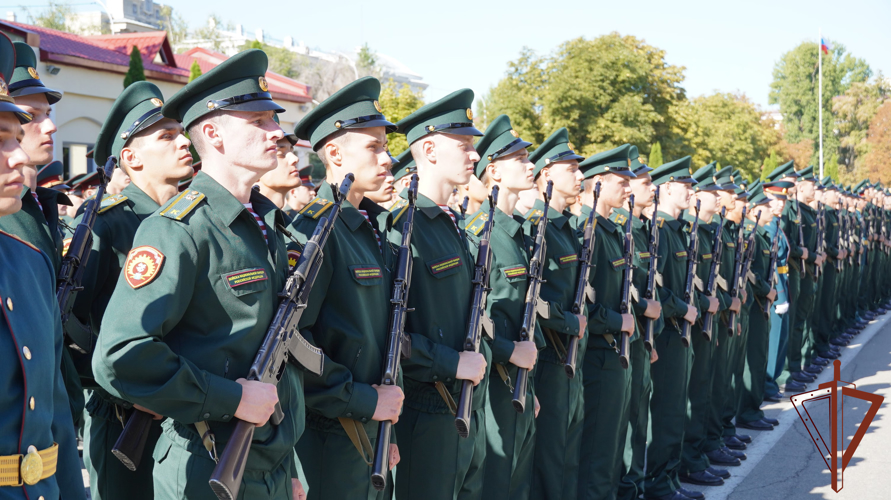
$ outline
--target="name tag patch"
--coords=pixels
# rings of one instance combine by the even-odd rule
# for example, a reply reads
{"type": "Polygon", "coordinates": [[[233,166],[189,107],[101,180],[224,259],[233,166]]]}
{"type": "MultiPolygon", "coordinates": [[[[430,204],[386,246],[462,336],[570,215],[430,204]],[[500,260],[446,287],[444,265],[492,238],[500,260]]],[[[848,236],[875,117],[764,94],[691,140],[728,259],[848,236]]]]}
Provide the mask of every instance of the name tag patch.
{"type": "Polygon", "coordinates": [[[508,278],[515,278],[519,277],[526,276],[527,270],[525,266],[516,266],[503,269],[504,274],[508,278]]]}
{"type": "Polygon", "coordinates": [[[624,257],[623,258],[612,261],[611,264],[613,268],[617,268],[624,265],[626,261],[624,257]]]}
{"type": "Polygon", "coordinates": [[[650,257],[650,253],[648,252],[639,252],[639,259],[643,260],[651,258],[650,257]]]}
{"type": "Polygon", "coordinates": [[[706,254],[702,254],[701,257],[702,260],[709,260],[712,258],[712,254],[710,253],[706,254]]]}
{"type": "Polygon", "coordinates": [[[250,283],[267,280],[268,278],[265,270],[261,268],[253,269],[235,272],[224,276],[231,288],[235,288],[250,283]]]}
{"type": "Polygon", "coordinates": [[[459,256],[455,256],[439,262],[437,262],[431,265],[431,270],[434,275],[457,267],[461,266],[461,260],[459,256]]]}
{"type": "Polygon", "coordinates": [[[559,263],[561,264],[565,264],[577,261],[578,259],[578,255],[576,254],[570,254],[572,255],[568,255],[560,257],[559,258],[559,263]]]}
{"type": "Polygon", "coordinates": [[[687,257],[687,252],[685,249],[684,251],[680,251],[675,253],[675,256],[679,258],[683,258],[687,257]]]}
{"type": "Polygon", "coordinates": [[[381,278],[382,276],[381,269],[378,267],[362,267],[353,269],[354,275],[357,279],[364,279],[381,278]]]}

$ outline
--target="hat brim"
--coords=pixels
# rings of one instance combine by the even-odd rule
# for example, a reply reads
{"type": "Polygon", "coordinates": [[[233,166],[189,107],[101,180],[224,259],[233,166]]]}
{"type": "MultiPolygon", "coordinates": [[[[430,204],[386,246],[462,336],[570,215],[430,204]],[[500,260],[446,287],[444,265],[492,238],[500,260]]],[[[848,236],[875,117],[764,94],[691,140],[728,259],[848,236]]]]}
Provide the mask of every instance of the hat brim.
{"type": "Polygon", "coordinates": [[[698,192],[715,192],[723,190],[723,188],[719,185],[710,185],[712,186],[702,187],[698,188],[698,192]]]}
{"type": "Polygon", "coordinates": [[[502,159],[515,153],[519,151],[527,148],[532,145],[532,143],[522,140],[514,145],[506,151],[502,153],[496,158],[494,160],[502,159]]]}
{"type": "Polygon", "coordinates": [[[720,186],[720,190],[734,190],[739,189],[739,186],[734,183],[729,183],[725,184],[721,184],[720,186]]]}
{"type": "Polygon", "coordinates": [[[291,145],[291,146],[295,146],[299,141],[295,134],[290,134],[286,133],[284,137],[284,138],[288,140],[291,145]]]}
{"type": "Polygon", "coordinates": [[[220,110],[225,111],[274,111],[277,113],[285,112],[285,109],[270,99],[257,99],[255,100],[234,104],[219,108],[220,110]]]}
{"type": "Polygon", "coordinates": [[[739,199],[745,199],[747,200],[749,198],[750,194],[748,191],[743,191],[739,193],[735,193],[736,198],[739,199]]]}
{"type": "Polygon", "coordinates": [[[654,170],[654,168],[650,167],[647,165],[642,165],[642,166],[638,168],[633,171],[635,175],[636,176],[637,176],[648,173],[654,170]]]}
{"type": "Polygon", "coordinates": [[[157,108],[157,113],[153,115],[146,119],[131,132],[130,133],[125,144],[130,142],[130,140],[136,135],[144,131],[154,125],[158,123],[164,117],[161,112],[161,108],[157,108]]]}
{"type": "Polygon", "coordinates": [[[343,130],[349,130],[365,128],[381,127],[385,127],[387,133],[392,133],[396,131],[397,127],[396,125],[384,119],[377,119],[364,122],[348,126],[343,130]]]}
{"type": "Polygon", "coordinates": [[[10,92],[10,96],[16,97],[39,94],[41,93],[46,94],[46,99],[50,105],[57,103],[62,98],[63,92],[40,86],[29,86],[10,92]]]}
{"type": "Polygon", "coordinates": [[[33,119],[32,115],[21,108],[12,103],[8,102],[0,102],[0,112],[9,112],[14,113],[21,124],[29,123],[33,119]]]}
{"type": "Polygon", "coordinates": [[[593,169],[584,175],[585,180],[596,176],[608,174],[613,174],[631,179],[631,178],[635,178],[638,176],[630,170],[611,170],[592,173],[594,169],[593,169]]]}
{"type": "Polygon", "coordinates": [[[441,130],[436,132],[451,135],[479,136],[483,136],[484,134],[473,126],[469,127],[465,127],[448,129],[441,130]]]}

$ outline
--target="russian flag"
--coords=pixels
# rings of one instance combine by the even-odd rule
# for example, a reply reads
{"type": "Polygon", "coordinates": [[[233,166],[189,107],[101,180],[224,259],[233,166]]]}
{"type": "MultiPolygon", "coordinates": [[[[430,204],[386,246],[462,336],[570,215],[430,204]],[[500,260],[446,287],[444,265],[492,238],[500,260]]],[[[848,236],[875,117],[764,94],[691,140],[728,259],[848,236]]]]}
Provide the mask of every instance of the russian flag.
{"type": "Polygon", "coordinates": [[[831,43],[826,39],[825,38],[821,38],[821,49],[824,53],[828,55],[832,47],[831,43]]]}

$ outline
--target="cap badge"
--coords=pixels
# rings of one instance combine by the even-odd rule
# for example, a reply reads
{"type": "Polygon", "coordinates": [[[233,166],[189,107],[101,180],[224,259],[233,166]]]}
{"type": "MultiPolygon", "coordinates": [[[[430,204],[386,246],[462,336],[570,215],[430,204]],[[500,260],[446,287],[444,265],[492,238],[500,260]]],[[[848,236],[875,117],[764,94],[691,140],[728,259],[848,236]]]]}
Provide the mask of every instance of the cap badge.
{"type": "Polygon", "coordinates": [[[575,147],[573,143],[569,142],[567,142],[567,147],[570,149],[574,151],[575,149],[575,147]]]}
{"type": "Polygon", "coordinates": [[[149,101],[156,107],[161,107],[163,106],[163,102],[159,99],[157,98],[153,98],[149,101]]]}
{"type": "Polygon", "coordinates": [[[265,77],[261,76],[258,80],[259,85],[260,89],[264,92],[268,92],[268,85],[266,80],[265,77]]]}
{"type": "Polygon", "coordinates": [[[28,67],[28,72],[30,76],[34,79],[39,79],[39,77],[38,73],[35,68],[32,67],[28,67]]]}
{"type": "Polygon", "coordinates": [[[512,129],[511,128],[510,133],[511,135],[516,138],[519,138],[519,133],[512,129]]]}
{"type": "Polygon", "coordinates": [[[628,159],[627,160],[628,167],[631,167],[632,160],[630,158],[628,159]]]}
{"type": "Polygon", "coordinates": [[[8,88],[7,84],[4,79],[0,76],[0,96],[7,96],[8,94],[8,88]]]}
{"type": "Polygon", "coordinates": [[[382,108],[378,100],[374,100],[373,103],[374,106],[376,110],[380,113],[382,113],[382,108]]]}
{"type": "Polygon", "coordinates": [[[473,120],[473,113],[471,109],[467,107],[466,111],[466,115],[469,120],[473,120]]]}

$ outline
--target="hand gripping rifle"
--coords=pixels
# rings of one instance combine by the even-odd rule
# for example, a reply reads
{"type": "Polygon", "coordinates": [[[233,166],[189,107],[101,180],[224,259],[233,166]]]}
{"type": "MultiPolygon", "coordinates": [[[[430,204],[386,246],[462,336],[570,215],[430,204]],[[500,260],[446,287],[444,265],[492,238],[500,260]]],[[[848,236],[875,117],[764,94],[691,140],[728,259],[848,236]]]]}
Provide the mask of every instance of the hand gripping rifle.
{"type": "MultiPolygon", "coordinates": [[[[329,217],[320,219],[311,237],[307,242],[299,259],[279,295],[281,300],[278,309],[246,377],[247,381],[258,381],[277,385],[285,371],[287,362],[297,363],[316,375],[322,375],[324,359],[321,350],[311,345],[299,332],[298,323],[307,305],[310,294],[324,257],[323,250],[340,214],[342,204],[348,194],[354,178],[353,174],[347,174],[339,188],[334,190],[336,198],[329,217]]],[[[210,487],[220,500],[232,500],[238,496],[256,424],[235,419],[237,422],[228,442],[209,480],[210,487]]],[[[280,424],[285,417],[280,405],[276,403],[275,410],[269,421],[274,425],[280,424]]]]}
{"type": "MultiPolygon", "coordinates": [[[[721,261],[723,253],[722,233],[723,229],[723,223],[726,211],[726,208],[722,208],[719,218],[713,241],[712,260],[710,267],[706,285],[704,292],[707,297],[714,297],[716,294],[716,287],[719,274],[721,261]]],[[[713,334],[713,313],[705,311],[702,314],[702,332],[707,341],[711,341],[713,334]]]]}
{"type": "MultiPolygon", "coordinates": [[[[684,302],[690,306],[693,306],[695,299],[694,287],[697,281],[696,270],[696,263],[698,256],[698,234],[699,216],[701,201],[697,200],[695,207],[696,216],[692,226],[687,253],[687,273],[684,290],[684,302]]],[[[680,333],[683,346],[687,348],[690,344],[690,330],[691,324],[683,319],[680,333]]]]}
{"type": "MultiPolygon", "coordinates": [[[[744,254],[745,254],[744,223],[745,225],[747,207],[742,207],[742,217],[737,231],[736,240],[736,249],[734,259],[734,268],[731,280],[732,286],[730,292],[731,298],[738,298],[739,296],[741,287],[744,282],[741,278],[745,259],[744,254]]],[[[729,313],[729,317],[728,321],[730,328],[729,334],[731,337],[737,333],[738,313],[731,310],[729,313]]]]}
{"type": "MultiPolygon", "coordinates": [[[[778,252],[779,234],[781,230],[778,226],[774,235],[771,247],[768,269],[768,278],[772,289],[776,286],[777,280],[776,273],[778,258],[778,252]]],[[[770,312],[770,308],[773,302],[773,300],[765,299],[762,309],[766,319],[769,318],[770,312]]]]}
{"type": "MultiPolygon", "coordinates": [[[[554,182],[549,181],[544,196],[544,213],[538,221],[532,256],[529,265],[528,281],[523,320],[519,335],[520,341],[530,341],[534,335],[536,322],[538,317],[549,318],[549,305],[539,297],[541,285],[544,281],[543,276],[546,254],[546,245],[545,234],[547,223],[549,207],[554,182]]],[[[516,411],[520,413],[524,413],[527,396],[528,370],[519,367],[513,395],[512,403],[516,411]]]]}
{"type": "MultiPolygon", "coordinates": [[[[625,224],[624,247],[624,251],[623,255],[625,262],[625,266],[622,273],[622,277],[621,300],[619,310],[620,314],[629,314],[631,309],[632,289],[634,244],[632,232],[632,222],[634,206],[634,195],[632,194],[629,199],[629,217],[625,224]]],[[[629,366],[629,344],[631,335],[621,330],[618,351],[621,366],[626,370],[629,366]]]]}
{"type": "MultiPolygon", "coordinates": [[[[480,239],[478,252],[474,272],[471,308],[467,326],[463,350],[478,353],[483,333],[490,339],[494,339],[494,329],[492,321],[485,312],[487,295],[490,290],[489,283],[492,255],[490,241],[494,220],[499,188],[496,184],[488,198],[490,206],[487,219],[480,239]]],[[[455,424],[460,437],[465,438],[469,436],[470,429],[474,383],[469,380],[464,380],[457,405],[455,424]]]]}
{"type": "MultiPolygon", "coordinates": [[[[649,265],[647,275],[647,285],[644,294],[644,298],[648,300],[653,300],[655,293],[655,286],[662,283],[661,277],[658,272],[658,262],[659,228],[656,222],[657,218],[659,197],[659,186],[656,186],[653,211],[653,216],[649,222],[650,226],[650,233],[648,245],[648,250],[650,257],[649,265]]],[[[651,318],[645,317],[643,327],[643,339],[644,345],[648,352],[652,351],[655,321],[651,318]]]]}
{"type": "Polygon", "coordinates": [[[93,335],[89,328],[81,329],[73,327],[72,332],[78,329],[77,338],[72,338],[64,327],[71,317],[71,312],[77,293],[83,289],[82,284],[86,267],[91,253],[93,236],[92,231],[106,188],[115,168],[117,161],[116,157],[109,156],[105,165],[104,169],[98,169],[100,183],[95,196],[87,202],[81,219],[72,237],[67,253],[63,258],[57,278],[57,300],[61,313],[61,321],[65,335],[65,343],[72,349],[83,355],[91,355],[93,348],[93,335]]]}
{"type": "Polygon", "coordinates": [[[754,273],[751,272],[751,265],[754,259],[755,245],[755,238],[759,221],[761,214],[760,210],[756,213],[755,220],[755,224],[748,236],[745,243],[745,254],[743,270],[740,276],[740,287],[744,287],[747,280],[754,284],[756,280],[754,273]]]}
{"type": "MultiPolygon", "coordinates": [[[[571,310],[573,314],[582,314],[586,302],[594,303],[595,293],[589,282],[589,277],[596,239],[596,208],[600,192],[600,181],[595,184],[593,207],[586,222],[582,249],[580,255],[580,270],[573,302],[571,310]]],[[[570,378],[575,377],[580,338],[576,335],[569,338],[564,365],[565,374],[570,378]]]]}
{"type": "MultiPolygon", "coordinates": [[[[381,386],[392,386],[397,384],[398,375],[401,359],[410,357],[410,344],[404,330],[407,313],[414,310],[407,307],[413,265],[411,250],[411,241],[418,185],[418,175],[413,173],[408,193],[408,206],[402,232],[402,241],[399,248],[391,301],[388,346],[381,386]]],[[[387,420],[380,422],[372,466],[371,481],[374,488],[378,491],[383,491],[386,486],[386,477],[389,470],[389,447],[393,421],[387,420]]]]}

